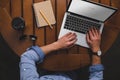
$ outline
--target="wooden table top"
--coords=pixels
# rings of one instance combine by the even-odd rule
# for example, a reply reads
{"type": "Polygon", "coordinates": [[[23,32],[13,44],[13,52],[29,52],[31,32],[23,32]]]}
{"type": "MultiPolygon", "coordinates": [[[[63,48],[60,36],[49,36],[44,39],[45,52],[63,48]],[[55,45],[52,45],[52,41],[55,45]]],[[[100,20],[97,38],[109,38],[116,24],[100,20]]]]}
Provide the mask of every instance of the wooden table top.
{"type": "MultiPolygon", "coordinates": [[[[0,1],[4,4],[0,4],[0,32],[6,42],[9,46],[16,54],[20,56],[26,49],[34,44],[37,45],[41,46],[49,44],[57,40],[63,17],[67,6],[70,0],[51,0],[56,20],[56,25],[55,23],[54,27],[52,31],[48,26],[41,28],[37,28],[36,25],[35,17],[33,11],[32,4],[38,2],[45,1],[43,0],[2,0],[0,1]],[[30,35],[32,34],[37,36],[37,40],[34,42],[32,41],[28,38],[24,40],[19,40],[20,34],[21,36],[20,32],[17,31],[12,28],[11,23],[11,22],[14,17],[17,17],[20,16],[24,18],[26,23],[26,28],[24,32],[24,34],[30,35]]],[[[40,66],[48,70],[52,70],[53,71],[57,70],[61,71],[64,70],[64,71],[77,69],[78,68],[83,67],[90,64],[90,57],[88,53],[89,53],[89,49],[78,46],[75,46],[67,50],[62,50],[54,52],[53,53],[53,54],[46,56],[45,60],[44,61],[40,66]]],[[[118,35],[120,29],[120,25],[119,21],[120,17],[119,10],[118,11],[118,12],[108,20],[105,24],[105,26],[102,34],[102,38],[101,49],[104,55],[106,52],[112,45],[116,39],[118,35]]],[[[94,0],[94,1],[113,6],[118,8],[119,9],[119,6],[116,1],[120,2],[120,0],[113,0],[110,2],[111,0],[94,0]]]]}

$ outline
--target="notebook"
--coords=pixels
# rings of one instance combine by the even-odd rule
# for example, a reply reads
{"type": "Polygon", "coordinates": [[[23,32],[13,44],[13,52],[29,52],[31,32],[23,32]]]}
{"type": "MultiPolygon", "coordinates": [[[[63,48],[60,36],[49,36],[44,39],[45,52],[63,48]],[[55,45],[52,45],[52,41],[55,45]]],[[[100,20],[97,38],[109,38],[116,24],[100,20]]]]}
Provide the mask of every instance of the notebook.
{"type": "Polygon", "coordinates": [[[36,23],[37,23],[37,27],[41,27],[49,25],[48,24],[44,18],[40,13],[41,10],[42,12],[47,19],[50,23],[51,24],[55,24],[56,22],[55,17],[53,11],[52,5],[50,0],[45,0],[47,1],[44,1],[36,3],[33,4],[33,8],[35,13],[36,23]]]}
{"type": "Polygon", "coordinates": [[[78,0],[71,0],[71,1],[68,7],[67,8],[66,12],[65,12],[63,20],[60,31],[58,38],[62,37],[64,35],[69,32],[73,32],[76,33],[77,37],[78,40],[77,40],[76,44],[81,46],[89,48],[89,46],[86,41],[86,32],[90,29],[88,28],[94,27],[98,28],[102,34],[102,32],[104,24],[104,22],[114,14],[117,10],[118,9],[108,6],[98,3],[92,1],[78,0]]]}

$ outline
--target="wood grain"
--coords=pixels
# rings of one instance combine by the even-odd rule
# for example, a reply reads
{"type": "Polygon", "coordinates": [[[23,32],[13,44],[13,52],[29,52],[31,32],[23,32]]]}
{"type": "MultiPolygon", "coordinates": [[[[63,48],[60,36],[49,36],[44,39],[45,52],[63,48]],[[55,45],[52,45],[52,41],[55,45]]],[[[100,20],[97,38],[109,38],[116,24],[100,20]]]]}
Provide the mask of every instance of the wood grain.
{"type": "MultiPolygon", "coordinates": [[[[35,44],[41,46],[45,46],[43,45],[49,44],[57,40],[61,26],[65,11],[70,1],[71,0],[51,0],[55,16],[56,22],[56,24],[52,26],[55,28],[52,31],[47,25],[46,27],[38,28],[37,29],[35,17],[32,5],[35,3],[43,1],[46,1],[44,0],[5,0],[1,0],[2,2],[2,4],[0,4],[0,32],[5,40],[14,52],[20,56],[26,49],[27,48],[35,44]],[[22,41],[19,40],[21,33],[17,31],[12,28],[11,24],[12,18],[19,16],[20,16],[24,18],[26,23],[26,28],[24,32],[24,34],[30,35],[32,34],[37,36],[37,38],[36,42],[32,42],[28,36],[27,39],[22,41]],[[7,33],[5,31],[6,29],[7,33]]],[[[78,68],[83,67],[89,64],[90,64],[90,60],[89,53],[90,53],[89,49],[75,45],[75,46],[67,50],[61,50],[51,53],[58,53],[56,54],[52,54],[47,56],[44,61],[41,65],[43,68],[54,71],[57,70],[61,71],[64,70],[64,71],[77,69],[78,68]]],[[[120,15],[120,11],[119,13],[120,7],[120,0],[94,0],[92,1],[98,2],[118,8],[118,12],[108,20],[105,24],[105,26],[102,34],[101,49],[103,51],[103,55],[104,54],[110,49],[117,37],[120,30],[120,21],[119,23],[120,15]],[[112,36],[111,34],[112,32],[112,36]]]]}
{"type": "Polygon", "coordinates": [[[11,0],[11,16],[12,18],[22,16],[22,4],[21,0],[11,0]]]}
{"type": "MultiPolygon", "coordinates": [[[[51,26],[53,26],[53,27],[52,31],[49,26],[47,26],[45,32],[46,30],[46,36],[45,34],[46,38],[46,44],[49,44],[55,41],[56,41],[57,37],[56,35],[56,31],[57,27],[56,24],[51,26]]],[[[54,15],[56,11],[55,8],[55,0],[51,0],[52,3],[52,7],[54,11],[54,15]]],[[[55,16],[56,16],[56,15],[55,14],[55,16]]]]}
{"type": "MultiPolygon", "coordinates": [[[[37,36],[36,46],[37,45],[41,46],[45,45],[46,41],[45,43],[45,28],[44,27],[40,28],[38,28],[36,24],[35,17],[34,18],[34,25],[35,31],[34,31],[36,36],[37,36]]],[[[34,0],[33,2],[35,3],[43,1],[44,0],[34,0]]]]}
{"type": "MultiPolygon", "coordinates": [[[[56,8],[57,12],[56,11],[56,16],[57,24],[56,22],[57,28],[57,35],[58,37],[59,33],[61,26],[64,15],[64,14],[66,10],[67,5],[66,4],[67,1],[65,0],[57,0],[56,4],[56,8]]],[[[63,53],[63,54],[68,52],[66,51],[68,50],[60,50],[62,51],[58,51],[58,53],[63,53]]]]}

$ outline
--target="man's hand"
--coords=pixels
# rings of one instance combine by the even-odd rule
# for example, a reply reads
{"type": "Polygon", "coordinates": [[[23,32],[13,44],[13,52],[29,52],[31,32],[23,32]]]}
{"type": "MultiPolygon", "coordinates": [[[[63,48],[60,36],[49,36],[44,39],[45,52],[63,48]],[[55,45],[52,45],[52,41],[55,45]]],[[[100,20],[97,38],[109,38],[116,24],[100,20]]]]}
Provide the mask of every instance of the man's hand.
{"type": "Polygon", "coordinates": [[[77,37],[75,33],[68,33],[66,34],[58,40],[55,42],[48,45],[44,46],[41,47],[42,51],[46,54],[50,53],[51,51],[55,51],[61,49],[68,48],[74,45],[74,44],[77,40],[77,38],[75,37],[77,37]]]}
{"type": "Polygon", "coordinates": [[[68,48],[74,45],[77,40],[77,38],[75,37],[77,37],[75,33],[70,33],[72,32],[66,34],[57,41],[54,43],[58,44],[56,46],[56,48],[61,49],[68,48]]]}
{"type": "Polygon", "coordinates": [[[88,43],[91,48],[91,50],[94,52],[98,52],[96,51],[100,50],[101,36],[100,32],[98,32],[100,31],[95,28],[91,28],[88,32],[86,36],[87,43],[88,43]]]}

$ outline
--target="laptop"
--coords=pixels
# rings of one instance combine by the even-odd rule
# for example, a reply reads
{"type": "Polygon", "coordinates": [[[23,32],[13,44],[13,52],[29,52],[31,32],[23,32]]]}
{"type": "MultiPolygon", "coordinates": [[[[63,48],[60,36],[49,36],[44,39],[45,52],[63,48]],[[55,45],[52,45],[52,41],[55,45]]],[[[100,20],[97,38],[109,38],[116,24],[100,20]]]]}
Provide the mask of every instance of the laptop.
{"type": "Polygon", "coordinates": [[[88,48],[89,48],[89,47],[86,41],[86,34],[89,29],[89,28],[94,27],[95,27],[100,30],[100,32],[101,34],[104,26],[104,22],[114,14],[117,10],[117,9],[110,6],[105,5],[91,1],[79,0],[71,0],[70,3],[67,8],[66,12],[65,12],[63,20],[60,31],[58,38],[62,37],[64,35],[69,32],[73,32],[76,33],[77,37],[78,40],[77,40],[75,44],[88,48]]]}

